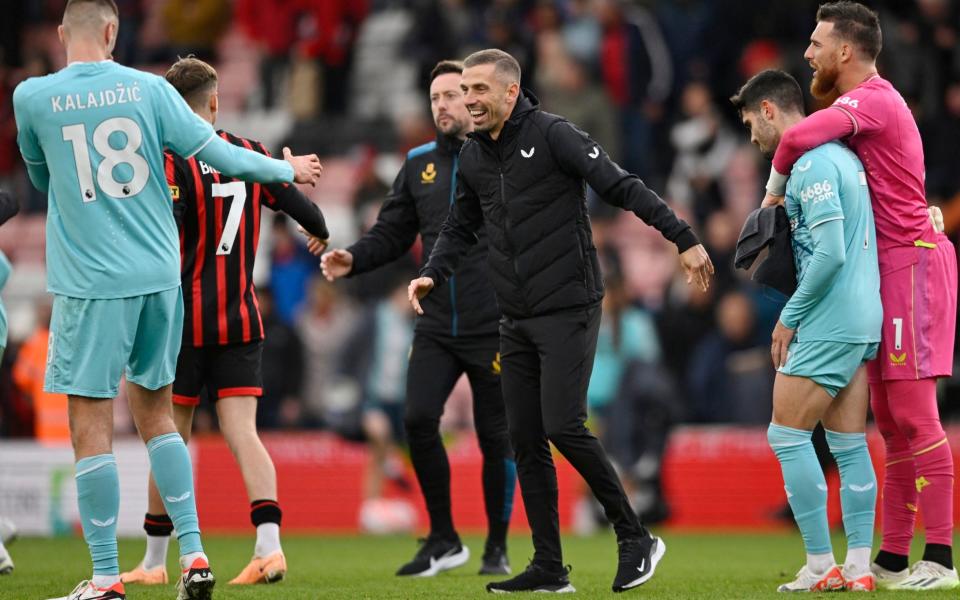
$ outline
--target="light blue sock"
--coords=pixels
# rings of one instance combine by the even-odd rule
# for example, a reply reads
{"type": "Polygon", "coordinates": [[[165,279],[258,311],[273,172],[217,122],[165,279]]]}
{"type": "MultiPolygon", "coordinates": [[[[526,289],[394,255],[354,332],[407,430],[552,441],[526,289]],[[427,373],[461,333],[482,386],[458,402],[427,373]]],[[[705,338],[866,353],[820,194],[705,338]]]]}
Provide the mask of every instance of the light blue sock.
{"type": "Polygon", "coordinates": [[[827,485],[811,441],[812,431],[800,430],[771,423],[768,429],[768,440],[780,463],[789,503],[802,535],[807,555],[832,554],[826,506],[827,498],[827,485]]]}
{"type": "Polygon", "coordinates": [[[154,479],[167,512],[173,523],[179,541],[180,556],[203,551],[200,536],[194,491],[192,467],[188,450],[180,434],[175,432],[154,437],[146,443],[154,479]]]}
{"type": "Polygon", "coordinates": [[[826,438],[831,452],[838,464],[841,482],[840,495],[843,514],[843,521],[849,548],[871,548],[873,539],[877,490],[876,477],[868,449],[864,433],[842,433],[826,430],[826,438]]]}
{"type": "Polygon", "coordinates": [[[118,554],[116,534],[119,508],[119,482],[116,462],[113,454],[103,454],[77,460],[75,478],[77,487],[79,511],[85,541],[88,545],[93,562],[93,572],[95,576],[119,576],[118,554]]]}

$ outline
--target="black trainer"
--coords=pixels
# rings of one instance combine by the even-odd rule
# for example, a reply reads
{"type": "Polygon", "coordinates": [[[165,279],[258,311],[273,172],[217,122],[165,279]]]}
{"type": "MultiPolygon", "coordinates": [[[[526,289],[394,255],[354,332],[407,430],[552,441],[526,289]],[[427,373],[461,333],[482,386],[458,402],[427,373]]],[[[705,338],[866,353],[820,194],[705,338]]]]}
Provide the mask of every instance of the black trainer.
{"type": "Polygon", "coordinates": [[[548,571],[537,565],[531,563],[526,570],[511,579],[487,584],[486,588],[488,592],[497,593],[536,592],[559,593],[571,593],[576,591],[569,581],[568,575],[572,568],[568,566],[557,572],[548,571]]]}
{"type": "Polygon", "coordinates": [[[436,575],[441,572],[458,567],[466,563],[470,557],[469,549],[461,543],[459,539],[451,540],[445,540],[437,538],[420,539],[422,545],[413,560],[404,565],[395,574],[399,576],[418,576],[427,577],[436,575]]]}
{"type": "Polygon", "coordinates": [[[509,563],[505,547],[501,546],[488,544],[485,549],[482,559],[482,564],[479,575],[508,575],[512,573],[509,563]]]}
{"type": "Polygon", "coordinates": [[[659,538],[648,534],[644,537],[619,541],[619,557],[617,573],[612,586],[613,592],[621,592],[642,585],[653,577],[656,567],[663,556],[666,548],[664,542],[659,538]]]}

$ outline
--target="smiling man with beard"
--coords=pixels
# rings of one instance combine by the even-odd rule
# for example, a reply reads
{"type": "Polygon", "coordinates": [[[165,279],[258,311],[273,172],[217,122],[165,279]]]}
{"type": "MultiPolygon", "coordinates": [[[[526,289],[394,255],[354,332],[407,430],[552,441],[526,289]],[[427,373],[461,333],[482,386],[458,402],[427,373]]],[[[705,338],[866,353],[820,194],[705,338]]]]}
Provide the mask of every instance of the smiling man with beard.
{"type": "Polygon", "coordinates": [[[876,359],[868,363],[871,405],[886,446],[886,476],[884,482],[882,520],[883,541],[873,566],[879,586],[910,590],[951,589],[960,586],[952,556],[954,468],[952,454],[938,414],[935,380],[952,375],[957,299],[957,262],[953,243],[935,227],[929,215],[925,196],[923,147],[917,125],[904,99],[877,71],[876,60],[883,45],[878,15],[863,5],[845,0],[822,5],[817,12],[817,23],[804,57],[815,71],[811,91],[817,98],[837,98],[829,108],[816,112],[785,132],[776,152],[765,204],[776,202],[783,194],[786,176],[803,153],[832,140],[842,140],[859,156],[865,167],[875,216],[883,319],[880,349],[876,359]],[[927,544],[922,559],[908,571],[908,557],[917,510],[923,513],[927,544]]]}
{"type": "Polygon", "coordinates": [[[478,240],[478,232],[485,231],[488,241],[490,274],[501,313],[500,344],[503,392],[523,499],[535,546],[534,560],[524,572],[510,580],[488,584],[489,592],[574,592],[563,565],[559,531],[557,479],[550,448],[551,441],[585,479],[617,532],[620,561],[612,590],[623,591],[649,581],[666,548],[662,540],[650,534],[632,511],[617,476],[599,441],[586,427],[586,393],[593,364],[600,321],[603,284],[586,208],[585,189],[588,183],[607,203],[629,210],[677,245],[688,281],[706,289],[714,266],[688,225],[637,177],[622,170],[588,135],[563,118],[540,111],[538,99],[520,87],[521,73],[517,61],[504,51],[492,49],[475,53],[466,58],[461,85],[475,130],[461,149],[457,196],[426,266],[408,288],[411,302],[419,314],[429,314],[434,288],[445,283],[478,240]]]}

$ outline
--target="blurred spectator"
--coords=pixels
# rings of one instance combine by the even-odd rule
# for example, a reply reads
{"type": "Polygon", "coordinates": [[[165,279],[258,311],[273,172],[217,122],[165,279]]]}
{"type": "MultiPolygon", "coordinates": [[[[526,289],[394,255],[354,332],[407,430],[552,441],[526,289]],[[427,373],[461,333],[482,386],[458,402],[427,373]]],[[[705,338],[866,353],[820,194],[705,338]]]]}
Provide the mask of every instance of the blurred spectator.
{"type": "Polygon", "coordinates": [[[364,312],[341,352],[342,372],[350,376],[359,383],[361,391],[361,428],[371,450],[370,464],[365,477],[364,496],[367,500],[383,497],[385,481],[392,481],[409,490],[410,485],[404,476],[397,446],[405,441],[403,419],[405,403],[406,371],[413,334],[412,311],[407,300],[406,285],[409,278],[394,279],[390,295],[364,312]]]}
{"type": "MultiPolygon", "coordinates": [[[[675,382],[683,383],[687,381],[693,350],[714,327],[714,306],[716,286],[712,286],[705,292],[694,286],[689,286],[679,277],[675,277],[669,285],[664,304],[656,315],[657,329],[662,348],[663,362],[675,382]]],[[[691,401],[684,386],[680,386],[680,396],[684,407],[689,406],[691,401]]]]}
{"type": "Polygon", "coordinates": [[[297,330],[279,318],[276,313],[273,295],[269,287],[256,290],[265,335],[263,343],[263,395],[258,405],[257,418],[257,426],[264,429],[281,428],[291,428],[299,425],[302,417],[301,395],[304,378],[304,349],[297,330]]]}
{"type": "Polygon", "coordinates": [[[116,0],[119,13],[119,29],[113,55],[114,60],[125,65],[135,64],[142,60],[139,40],[141,27],[144,21],[146,13],[144,5],[145,0],[116,0]]]}
{"type": "Polygon", "coordinates": [[[621,146],[615,111],[604,90],[590,81],[588,71],[570,55],[562,44],[562,39],[556,35],[540,34],[537,41],[540,61],[536,77],[536,87],[542,95],[542,105],[546,111],[562,115],[585,131],[607,151],[615,161],[619,159],[621,146]]]}
{"type": "MultiPolygon", "coordinates": [[[[934,119],[923,120],[921,129],[924,145],[924,156],[926,164],[926,190],[931,202],[938,203],[952,200],[960,190],[960,172],[957,168],[956,153],[957,143],[960,138],[960,79],[952,82],[946,89],[943,100],[945,114],[934,119]]],[[[954,230],[960,222],[960,213],[955,217],[951,214],[944,217],[948,232],[954,230]]],[[[959,209],[955,202],[948,210],[952,213],[959,209]]]]}
{"type": "Polygon", "coordinates": [[[304,12],[299,24],[297,53],[301,56],[315,61],[320,70],[322,109],[326,113],[339,115],[346,112],[350,89],[349,84],[354,55],[354,49],[361,26],[368,14],[368,0],[309,0],[304,3],[304,12]]]}
{"type": "Polygon", "coordinates": [[[48,346],[51,306],[48,299],[37,306],[36,327],[34,331],[20,347],[13,370],[14,383],[25,399],[32,406],[34,421],[34,434],[39,440],[49,443],[65,443],[70,441],[68,422],[67,395],[50,393],[43,391],[48,346]]]}
{"type": "Polygon", "coordinates": [[[742,292],[732,291],[721,297],[717,309],[717,327],[694,348],[687,380],[691,409],[690,420],[697,422],[723,422],[762,423],[769,420],[771,401],[773,371],[768,350],[756,344],[754,308],[750,298],[742,292]]]}
{"type": "Polygon", "coordinates": [[[235,10],[236,19],[244,34],[260,48],[262,56],[259,71],[259,92],[262,98],[262,107],[268,110],[274,108],[277,94],[281,90],[283,77],[287,72],[290,62],[290,53],[296,40],[297,18],[301,0],[238,0],[235,10]]]}
{"type": "Polygon", "coordinates": [[[600,48],[602,33],[600,24],[592,12],[591,6],[592,0],[571,0],[567,6],[567,14],[562,29],[564,44],[574,60],[587,67],[590,71],[599,70],[600,62],[600,48]]]}
{"type": "Polygon", "coordinates": [[[594,11],[603,31],[600,49],[600,60],[604,87],[618,110],[623,145],[620,154],[623,168],[646,179],[657,167],[653,160],[653,127],[663,118],[664,106],[672,86],[673,66],[658,23],[650,12],[640,7],[623,8],[618,0],[594,0],[594,11]]]}
{"type": "Polygon", "coordinates": [[[642,515],[645,522],[657,522],[666,518],[666,507],[660,484],[660,468],[669,430],[680,415],[675,388],[660,364],[660,351],[657,333],[653,320],[647,312],[630,304],[622,277],[616,269],[605,272],[606,291],[594,365],[587,396],[592,430],[600,437],[604,447],[618,466],[622,483],[635,511],[642,515]]]}
{"type": "Polygon", "coordinates": [[[273,248],[271,255],[271,288],[274,296],[277,314],[287,324],[293,323],[306,295],[309,280],[319,273],[319,261],[306,248],[291,230],[287,216],[279,213],[273,216],[272,233],[273,248]]]}
{"type": "Polygon", "coordinates": [[[588,406],[598,435],[603,440],[607,420],[628,366],[633,362],[656,363],[660,358],[660,348],[653,321],[647,312],[630,304],[621,274],[607,271],[604,277],[606,289],[602,304],[602,314],[593,369],[587,394],[588,406]]]}
{"type": "Polygon", "coordinates": [[[305,352],[305,375],[302,393],[304,411],[303,418],[306,423],[322,423],[336,430],[356,435],[355,417],[360,401],[356,382],[347,381],[337,373],[346,340],[355,329],[359,314],[351,303],[346,302],[336,287],[318,275],[310,281],[308,301],[296,320],[296,329],[302,340],[305,352]]]}
{"type": "Polygon", "coordinates": [[[163,10],[163,18],[170,46],[171,54],[169,61],[192,54],[198,58],[211,63],[216,60],[216,42],[230,24],[232,9],[228,0],[166,0],[163,10]]]}
{"type": "Polygon", "coordinates": [[[699,223],[704,223],[711,213],[724,207],[724,199],[720,187],[720,180],[737,145],[737,139],[721,118],[712,100],[710,89],[702,81],[693,81],[684,88],[681,99],[681,105],[685,119],[674,126],[671,132],[671,142],[676,151],[676,156],[667,186],[667,196],[672,200],[690,208],[699,223]]]}
{"type": "Polygon", "coordinates": [[[732,288],[737,286],[738,282],[734,267],[734,257],[741,224],[736,222],[727,210],[718,210],[707,216],[703,231],[703,242],[715,266],[714,280],[711,284],[715,289],[715,293],[720,295],[732,288]]]}

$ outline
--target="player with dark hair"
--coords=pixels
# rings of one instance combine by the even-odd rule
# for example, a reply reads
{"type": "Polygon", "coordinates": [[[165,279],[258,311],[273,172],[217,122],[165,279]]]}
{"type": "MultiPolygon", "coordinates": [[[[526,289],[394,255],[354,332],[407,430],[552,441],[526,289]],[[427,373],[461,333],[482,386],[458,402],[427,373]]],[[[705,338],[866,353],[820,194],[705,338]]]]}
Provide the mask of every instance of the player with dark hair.
{"type": "MultiPolygon", "coordinates": [[[[868,393],[863,362],[876,356],[882,318],[873,214],[863,166],[850,150],[835,141],[806,152],[790,175],[785,206],[791,226],[791,243],[799,284],[780,314],[772,335],[771,353],[777,373],[773,394],[773,413],[767,437],[781,465],[787,498],[803,538],[808,559],[793,581],[780,585],[779,592],[844,590],[873,591],[876,587],[870,564],[877,491],[876,479],[865,436],[868,393]],[[817,422],[824,424],[828,446],[839,467],[844,526],[847,536],[847,558],[841,569],[835,562],[827,519],[827,485],[811,439],[817,422]]],[[[804,97],[796,80],[784,71],[766,70],[752,77],[731,100],[751,134],[751,141],[770,159],[786,129],[804,118],[804,97]]]]}
{"type": "Polygon", "coordinates": [[[233,145],[218,137],[210,125],[194,114],[173,87],[160,77],[111,62],[119,25],[117,8],[113,0],[68,0],[58,34],[66,50],[67,66],[52,75],[30,78],[18,85],[13,95],[19,147],[34,187],[49,195],[46,256],[48,290],[55,295],[44,390],[68,395],[70,431],[76,460],[76,480],[80,520],[93,563],[93,577],[77,585],[67,600],[113,600],[126,598],[120,577],[116,534],[120,497],[117,463],[112,453],[113,402],[124,374],[132,417],[147,449],[158,488],[179,537],[181,573],[176,582],[179,600],[210,599],[215,581],[201,543],[190,455],[171,418],[171,392],[183,323],[178,236],[164,169],[164,147],[198,158],[232,176],[268,182],[315,182],[322,169],[316,156],[294,157],[286,150],[284,162],[233,145]]]}
{"type": "Polygon", "coordinates": [[[611,589],[620,592],[643,584],[652,577],[666,546],[640,523],[600,442],[586,427],[586,395],[599,331],[603,285],[584,194],[588,183],[607,203],[632,211],[678,246],[680,262],[689,280],[705,290],[714,266],[688,225],[638,178],[622,170],[589,136],[563,118],[540,111],[537,99],[520,87],[521,69],[512,55],[493,49],[475,53],[466,58],[461,87],[475,128],[461,150],[457,195],[420,278],[410,282],[409,297],[418,313],[429,314],[430,304],[421,305],[420,298],[430,299],[449,278],[478,241],[481,229],[488,236],[488,266],[500,311],[500,351],[503,392],[524,505],[532,531],[535,555],[528,569],[512,579],[487,585],[489,592],[570,592],[574,590],[563,565],[559,530],[557,479],[550,448],[551,441],[585,479],[617,532],[620,562],[611,589]]]}
{"type": "Polygon", "coordinates": [[[820,5],[817,22],[804,57],[815,71],[810,91],[819,98],[837,98],[829,108],[814,113],[785,132],[775,155],[765,205],[781,200],[786,175],[804,152],[832,140],[842,140],[859,156],[866,169],[875,216],[883,309],[882,337],[878,357],[868,364],[871,406],[886,447],[886,475],[884,479],[882,521],[883,540],[873,566],[879,586],[913,590],[950,589],[960,586],[952,555],[954,468],[952,453],[937,410],[936,380],[952,374],[957,303],[957,259],[953,244],[936,226],[926,203],[923,146],[915,120],[902,96],[877,71],[876,60],[883,44],[878,15],[861,4],[847,0],[820,5]],[[908,557],[917,511],[923,514],[927,540],[923,558],[908,570],[908,557]]]}
{"type": "MultiPolygon", "coordinates": [[[[428,576],[462,565],[469,558],[469,549],[463,546],[453,524],[451,512],[450,468],[440,435],[439,422],[446,401],[460,375],[467,374],[473,394],[474,421],[483,458],[482,477],[488,524],[488,534],[480,574],[508,574],[510,570],[506,552],[506,537],[515,486],[515,468],[508,439],[505,410],[500,385],[498,311],[486,264],[487,248],[484,240],[473,248],[443,288],[424,301],[429,312],[418,318],[409,362],[404,422],[412,461],[430,516],[430,533],[412,561],[402,566],[396,574],[428,576]]],[[[394,261],[407,253],[420,233],[427,257],[455,200],[459,150],[472,127],[460,87],[462,63],[442,60],[431,72],[430,99],[438,139],[410,151],[375,224],[362,238],[346,249],[335,249],[322,256],[322,270],[329,280],[364,273],[394,261]]]]}
{"type": "MultiPolygon", "coordinates": [[[[195,156],[187,159],[168,151],[165,160],[167,181],[173,198],[173,210],[181,235],[181,275],[186,317],[173,391],[173,419],[183,440],[189,440],[196,405],[203,389],[215,403],[220,429],[240,468],[251,505],[250,518],[258,533],[252,561],[230,584],[274,583],[284,578],[287,568],[279,537],[282,513],[278,500],[275,468],[256,431],[257,400],[262,394],[262,353],[264,332],[252,278],[258,243],[262,205],[289,214],[301,225],[313,243],[323,245],[329,234],[320,210],[294,186],[285,183],[263,184],[242,182],[222,174],[195,156]]],[[[122,574],[123,583],[166,584],[166,552],[173,525],[151,475],[149,486],[149,507],[143,523],[148,537],[145,558],[134,570],[122,574]]],[[[190,56],[173,64],[164,76],[201,118],[215,125],[218,113],[218,78],[213,66],[190,56]]],[[[218,131],[219,136],[232,144],[270,156],[263,144],[218,131]]]]}

